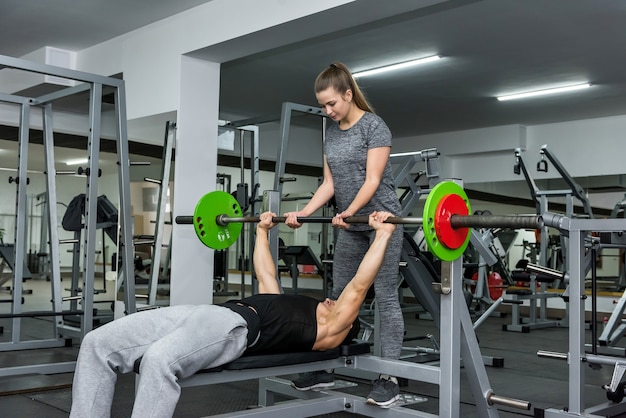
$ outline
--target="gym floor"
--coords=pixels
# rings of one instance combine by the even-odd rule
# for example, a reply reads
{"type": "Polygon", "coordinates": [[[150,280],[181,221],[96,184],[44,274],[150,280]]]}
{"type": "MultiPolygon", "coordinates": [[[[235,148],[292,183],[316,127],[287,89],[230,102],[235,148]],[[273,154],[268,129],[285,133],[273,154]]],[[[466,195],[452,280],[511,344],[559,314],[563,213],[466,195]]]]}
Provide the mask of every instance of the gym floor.
{"type": "MultiPolygon", "coordinates": [[[[547,408],[564,408],[568,402],[568,370],[566,361],[540,358],[536,354],[538,350],[567,352],[568,328],[558,327],[535,330],[525,333],[503,331],[503,325],[510,323],[510,316],[489,317],[477,330],[482,355],[503,359],[503,367],[486,367],[490,385],[496,394],[531,402],[532,408],[528,411],[499,407],[500,417],[542,416],[541,411],[547,408]]],[[[72,372],[50,376],[32,375],[5,377],[0,380],[0,416],[13,417],[67,417],[70,408],[72,372]]],[[[175,417],[200,417],[246,409],[257,404],[257,380],[184,389],[175,413],[175,417]]],[[[4,352],[0,357],[0,368],[75,360],[78,346],[68,347],[4,352]]],[[[606,394],[600,386],[610,383],[613,367],[603,366],[599,371],[587,367],[585,391],[587,407],[606,402],[606,394]]],[[[415,313],[406,312],[405,316],[407,347],[427,346],[426,340],[418,339],[428,334],[438,335],[434,323],[426,319],[417,319],[415,313]]],[[[132,374],[119,377],[112,413],[112,417],[129,417],[132,409],[134,386],[132,374]]],[[[400,389],[405,393],[423,396],[427,401],[413,405],[415,409],[434,414],[438,413],[438,386],[419,382],[411,382],[400,389]]],[[[23,319],[22,324],[22,338],[49,338],[51,330],[50,322],[40,319],[23,319]]],[[[461,374],[461,416],[468,418],[479,416],[463,370],[461,374]]],[[[31,309],[29,304],[49,293],[49,283],[42,280],[32,280],[25,283],[25,288],[33,291],[33,295],[25,295],[24,311],[31,309]]],[[[358,385],[344,391],[363,396],[368,393],[370,386],[368,381],[352,378],[358,385]]],[[[0,318],[0,325],[4,327],[4,333],[0,335],[0,342],[11,341],[11,320],[0,318]]],[[[424,361],[424,356],[416,356],[412,350],[407,350],[407,361],[424,361]]],[[[355,416],[348,413],[338,413],[324,416],[333,417],[355,416]]],[[[0,306],[1,312],[8,312],[8,304],[0,306]]],[[[108,297],[106,293],[98,296],[104,300],[108,297]]],[[[591,331],[586,331],[589,342],[591,331]]]]}

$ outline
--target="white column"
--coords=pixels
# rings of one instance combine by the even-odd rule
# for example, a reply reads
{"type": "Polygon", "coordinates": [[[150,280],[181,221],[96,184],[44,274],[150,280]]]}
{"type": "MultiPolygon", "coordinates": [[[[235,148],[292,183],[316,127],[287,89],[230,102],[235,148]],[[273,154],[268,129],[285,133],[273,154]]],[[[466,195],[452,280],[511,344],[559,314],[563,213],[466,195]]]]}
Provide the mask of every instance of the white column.
{"type": "MultiPolygon", "coordinates": [[[[219,88],[220,64],[182,56],[181,63],[181,77],[180,102],[177,120],[177,138],[175,157],[173,213],[174,217],[192,215],[197,202],[206,193],[215,190],[217,155],[217,126],[219,103],[219,88]]],[[[173,224],[170,301],[170,305],[212,303],[213,281],[213,251],[205,246],[197,239],[192,225],[179,225],[173,224]]]]}

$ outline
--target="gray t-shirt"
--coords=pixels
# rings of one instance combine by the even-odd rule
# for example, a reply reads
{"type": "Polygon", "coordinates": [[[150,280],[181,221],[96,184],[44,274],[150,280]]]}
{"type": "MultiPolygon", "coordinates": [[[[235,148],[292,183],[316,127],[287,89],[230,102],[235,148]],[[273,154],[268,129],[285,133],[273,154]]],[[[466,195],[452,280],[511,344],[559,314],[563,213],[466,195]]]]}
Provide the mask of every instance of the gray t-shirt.
{"type": "MultiPolygon", "coordinates": [[[[331,124],[327,129],[324,147],[324,153],[333,178],[335,197],[339,213],[346,210],[357,194],[365,181],[367,156],[368,150],[380,147],[391,147],[392,134],[382,118],[367,111],[356,124],[346,130],[341,130],[336,123],[331,124]]],[[[388,211],[395,215],[400,215],[401,206],[396,192],[391,164],[387,161],[379,187],[370,201],[354,215],[368,215],[375,210],[383,210],[388,211]]],[[[368,225],[355,224],[350,226],[350,230],[366,230],[370,229],[368,225]]]]}

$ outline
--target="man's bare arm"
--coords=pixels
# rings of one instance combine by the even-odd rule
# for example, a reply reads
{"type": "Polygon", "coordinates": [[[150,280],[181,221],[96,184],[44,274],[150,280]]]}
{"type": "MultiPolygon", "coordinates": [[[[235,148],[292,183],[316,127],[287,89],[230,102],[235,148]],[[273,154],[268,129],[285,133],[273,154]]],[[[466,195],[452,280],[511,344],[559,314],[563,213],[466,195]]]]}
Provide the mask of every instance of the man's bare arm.
{"type": "Polygon", "coordinates": [[[277,215],[267,212],[260,215],[260,219],[256,229],[256,238],[253,256],[253,264],[259,288],[259,293],[279,294],[280,292],[276,275],[276,266],[270,251],[268,236],[269,230],[276,225],[272,222],[272,218],[277,215]]]}
{"type": "Polygon", "coordinates": [[[358,269],[354,277],[343,290],[336,303],[333,315],[336,315],[331,331],[340,332],[351,325],[357,317],[361,306],[366,296],[369,289],[374,282],[384,259],[387,247],[395,229],[395,225],[383,222],[392,214],[385,212],[375,212],[370,216],[369,223],[376,231],[375,237],[371,245],[360,264],[358,269]]]}

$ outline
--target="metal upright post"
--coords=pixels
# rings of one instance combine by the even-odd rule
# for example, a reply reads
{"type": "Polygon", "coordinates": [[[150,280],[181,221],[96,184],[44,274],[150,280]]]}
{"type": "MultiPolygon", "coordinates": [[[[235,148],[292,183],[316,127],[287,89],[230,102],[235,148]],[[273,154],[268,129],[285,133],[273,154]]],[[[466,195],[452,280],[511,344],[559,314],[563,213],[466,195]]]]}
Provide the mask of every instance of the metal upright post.
{"type": "MultiPolygon", "coordinates": [[[[46,180],[46,192],[45,196],[47,209],[47,212],[42,215],[47,218],[46,225],[48,229],[48,251],[50,263],[50,274],[52,301],[52,308],[54,312],[62,312],[62,306],[61,279],[60,268],[59,239],[57,225],[57,199],[56,176],[52,114],[52,108],[51,104],[46,104],[43,109],[43,118],[46,180]]],[[[55,330],[63,324],[63,316],[59,315],[54,317],[55,323],[55,330]]]]}
{"type": "MultiPolygon", "coordinates": [[[[21,314],[21,302],[23,286],[25,252],[26,226],[26,187],[28,183],[27,170],[30,121],[30,105],[25,101],[21,106],[19,136],[19,144],[18,169],[17,176],[15,180],[16,186],[16,218],[15,233],[14,256],[15,261],[14,271],[12,314],[21,314]]],[[[15,316],[12,320],[12,342],[20,341],[21,327],[21,318],[15,316]]]]}
{"type": "Polygon", "coordinates": [[[79,296],[80,288],[80,277],[81,243],[80,241],[83,233],[81,228],[78,230],[74,231],[74,236],[72,246],[72,272],[70,290],[70,310],[74,311],[78,309],[78,299],[75,298],[79,296]]]}
{"type": "MultiPolygon", "coordinates": [[[[249,209],[249,213],[253,216],[259,216],[259,202],[260,198],[259,193],[260,183],[260,179],[259,134],[259,127],[252,125],[240,127],[240,129],[245,129],[251,133],[250,150],[250,179],[251,183],[249,209]]],[[[256,232],[254,228],[250,227],[248,231],[248,252],[250,255],[250,259],[252,259],[255,244],[254,239],[256,232]]],[[[253,284],[257,283],[255,279],[255,273],[253,267],[251,270],[251,275],[253,284]]],[[[253,294],[258,293],[253,285],[252,290],[253,294]]],[[[242,289],[241,297],[245,296],[242,289]]]]}
{"type": "Polygon", "coordinates": [[[461,352],[460,348],[461,334],[461,324],[459,320],[461,316],[461,307],[463,302],[462,293],[462,283],[455,278],[462,278],[462,258],[449,262],[442,262],[441,273],[441,286],[440,353],[440,366],[441,376],[440,383],[439,416],[453,418],[460,416],[460,364],[461,352]]]}
{"type": "Polygon", "coordinates": [[[117,87],[114,94],[117,123],[117,148],[119,167],[119,182],[120,204],[119,218],[120,230],[118,247],[122,253],[123,266],[123,273],[125,277],[125,292],[124,292],[126,312],[128,314],[136,312],[136,306],[133,257],[134,255],[132,232],[130,188],[130,178],[129,169],[130,163],[128,145],[127,127],[126,104],[125,86],[123,80],[117,87]]]}
{"type": "MultiPolygon", "coordinates": [[[[49,231],[50,227],[49,210],[49,202],[46,197],[47,191],[43,193],[39,193],[36,197],[37,201],[41,200],[40,206],[42,215],[41,219],[40,228],[38,252],[37,256],[38,258],[38,271],[37,271],[39,278],[44,277],[50,280],[50,271],[45,271],[50,268],[50,252],[45,249],[49,248],[49,238],[50,240],[49,231]]],[[[46,169],[46,180],[48,177],[48,172],[46,169]]],[[[44,112],[44,126],[45,124],[45,110],[44,112]]]]}
{"type": "MultiPolygon", "coordinates": [[[[264,199],[265,210],[277,213],[280,206],[280,193],[275,190],[265,190],[264,193],[264,199]]],[[[269,244],[271,253],[274,260],[278,260],[278,253],[279,233],[278,228],[274,228],[269,231],[269,244]]],[[[281,282],[277,264],[275,262],[276,270],[276,276],[279,288],[281,293],[283,293],[283,288],[281,282]]]]}
{"type": "MultiPolygon", "coordinates": [[[[321,237],[321,246],[322,270],[321,274],[322,278],[322,288],[323,294],[322,296],[325,300],[329,294],[328,283],[330,266],[329,268],[329,242],[328,237],[330,229],[328,224],[322,224],[321,237]]],[[[324,144],[326,139],[327,123],[327,118],[323,117],[322,120],[322,143],[324,144]]],[[[327,202],[322,208],[323,216],[331,216],[331,205],[327,202]]],[[[323,150],[321,157],[323,160],[323,150]]]]}
{"type": "Polygon", "coordinates": [[[585,374],[586,366],[581,360],[585,355],[585,280],[586,272],[584,262],[585,245],[584,240],[587,231],[569,230],[569,275],[570,279],[569,284],[570,321],[569,334],[569,392],[569,413],[576,414],[582,413],[585,408],[585,395],[582,389],[585,385],[585,374]]]}
{"type": "MultiPolygon", "coordinates": [[[[237,243],[239,246],[239,267],[241,283],[241,297],[245,297],[245,277],[247,268],[246,259],[246,231],[252,232],[253,228],[244,224],[240,234],[240,237],[237,243]]],[[[240,129],[239,130],[239,136],[240,168],[240,176],[241,186],[245,185],[244,141],[245,137],[245,131],[240,129]]],[[[226,285],[224,290],[228,293],[228,273],[226,276],[226,285]]],[[[250,261],[249,265],[251,266],[251,262],[252,252],[250,252],[250,261]]],[[[239,199],[239,184],[237,188],[238,190],[237,195],[239,199]]],[[[246,202],[242,203],[245,211],[246,202]]],[[[247,193],[243,193],[245,194],[244,198],[248,199],[247,193]]]]}
{"type": "Polygon", "coordinates": [[[274,188],[272,189],[279,193],[279,196],[282,195],[282,186],[287,160],[287,153],[289,138],[289,134],[291,122],[291,108],[290,103],[286,102],[282,104],[280,124],[280,140],[278,156],[275,167],[274,188]]]}
{"type": "MultiPolygon", "coordinates": [[[[481,353],[468,307],[465,303],[461,303],[460,309],[461,313],[460,318],[462,337],[460,341],[461,357],[463,361],[463,366],[467,371],[466,375],[470,383],[470,386],[480,417],[490,417],[494,418],[499,416],[497,408],[488,403],[486,396],[493,393],[489,381],[488,376],[485,369],[484,360],[481,353]]],[[[460,283],[462,279],[462,270],[458,268],[456,279],[460,283]]],[[[455,401],[460,402],[460,397],[455,401]]]]}
{"type": "MultiPolygon", "coordinates": [[[[547,251],[549,239],[549,234],[547,225],[541,228],[539,255],[538,260],[539,265],[548,266],[548,258],[547,251]]],[[[547,195],[541,193],[540,200],[540,211],[536,214],[540,215],[549,211],[547,195]]]]}
{"type": "Polygon", "coordinates": [[[81,330],[83,336],[93,328],[93,309],[95,273],[95,264],[97,216],[98,183],[99,167],[99,156],[101,129],[101,119],[102,85],[98,83],[93,83],[90,94],[88,149],[88,160],[86,174],[87,180],[85,198],[85,219],[83,239],[84,252],[83,256],[82,299],[83,314],[81,324],[81,330]]]}
{"type": "Polygon", "coordinates": [[[176,126],[175,122],[169,121],[166,124],[162,162],[161,178],[159,184],[159,196],[157,202],[155,225],[155,229],[153,241],[153,251],[151,263],[151,272],[149,284],[149,288],[148,305],[155,305],[160,271],[161,258],[163,239],[163,233],[165,221],[165,211],[167,199],[167,194],[169,187],[170,171],[173,149],[175,141],[176,126]]]}

